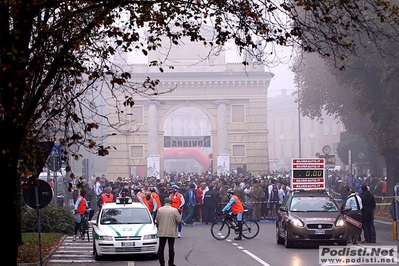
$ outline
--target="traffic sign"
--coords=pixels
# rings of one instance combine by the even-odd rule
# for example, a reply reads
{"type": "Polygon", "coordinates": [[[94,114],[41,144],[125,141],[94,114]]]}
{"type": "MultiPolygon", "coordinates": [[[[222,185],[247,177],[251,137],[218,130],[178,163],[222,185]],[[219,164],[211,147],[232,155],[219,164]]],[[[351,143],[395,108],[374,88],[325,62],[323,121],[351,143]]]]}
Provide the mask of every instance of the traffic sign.
{"type": "Polygon", "coordinates": [[[53,156],[49,158],[48,167],[51,171],[56,171],[60,170],[61,166],[61,162],[60,158],[56,156],[53,156]]]}
{"type": "Polygon", "coordinates": [[[291,189],[325,189],[325,158],[296,158],[292,159],[291,172],[291,189]]]}
{"type": "Polygon", "coordinates": [[[38,207],[40,209],[45,207],[51,202],[53,195],[52,189],[48,183],[42,180],[38,179],[39,185],[39,186],[32,184],[28,188],[23,190],[23,198],[25,202],[29,207],[34,208],[38,207]]]}

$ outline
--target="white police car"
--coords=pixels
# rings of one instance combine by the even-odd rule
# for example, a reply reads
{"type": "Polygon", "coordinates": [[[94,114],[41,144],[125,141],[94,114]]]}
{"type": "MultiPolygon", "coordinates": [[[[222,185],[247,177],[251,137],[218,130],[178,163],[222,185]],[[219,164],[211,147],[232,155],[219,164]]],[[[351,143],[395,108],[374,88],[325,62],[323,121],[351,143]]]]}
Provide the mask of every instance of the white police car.
{"type": "Polygon", "coordinates": [[[148,209],[144,204],[137,202],[133,202],[129,196],[124,198],[117,198],[116,202],[104,204],[95,219],[90,221],[93,229],[93,253],[96,260],[100,260],[102,256],[113,255],[124,255],[147,254],[156,259],[159,246],[159,239],[157,233],[157,228],[148,209]]]}

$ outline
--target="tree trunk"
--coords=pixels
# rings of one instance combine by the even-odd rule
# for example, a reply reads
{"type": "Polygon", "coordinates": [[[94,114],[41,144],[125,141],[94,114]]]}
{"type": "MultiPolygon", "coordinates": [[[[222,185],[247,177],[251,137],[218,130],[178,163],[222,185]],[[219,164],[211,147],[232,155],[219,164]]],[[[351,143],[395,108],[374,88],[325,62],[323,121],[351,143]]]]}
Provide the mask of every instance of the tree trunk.
{"type": "Polygon", "coordinates": [[[393,196],[394,194],[394,186],[399,183],[399,150],[397,149],[389,149],[391,150],[385,152],[384,155],[385,160],[387,169],[387,195],[389,196],[393,196]]]}
{"type": "MultiPolygon", "coordinates": [[[[7,232],[11,233],[11,238],[10,236],[9,241],[3,248],[3,254],[7,254],[8,261],[9,265],[17,265],[18,249],[19,244],[21,240],[20,222],[21,224],[20,215],[21,208],[20,191],[20,180],[17,171],[17,165],[19,148],[12,147],[9,151],[13,154],[6,153],[8,156],[0,155],[0,172],[2,176],[2,185],[6,188],[5,191],[6,195],[4,199],[4,208],[3,212],[6,219],[6,227],[7,232]]],[[[0,151],[6,146],[11,147],[3,142],[10,142],[13,140],[7,139],[2,139],[0,142],[0,151]]]]}
{"type": "Polygon", "coordinates": [[[375,148],[375,144],[369,136],[368,135],[365,139],[367,144],[368,152],[369,165],[370,173],[380,177],[383,173],[383,169],[385,166],[384,157],[377,154],[377,152],[375,148]]]}

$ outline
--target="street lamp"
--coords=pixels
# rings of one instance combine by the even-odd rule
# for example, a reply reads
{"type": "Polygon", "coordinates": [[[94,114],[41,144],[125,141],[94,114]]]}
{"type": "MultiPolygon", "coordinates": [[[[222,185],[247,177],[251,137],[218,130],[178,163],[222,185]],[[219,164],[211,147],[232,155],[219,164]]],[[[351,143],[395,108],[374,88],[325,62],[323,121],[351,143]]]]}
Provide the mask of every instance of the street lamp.
{"type": "Polygon", "coordinates": [[[299,143],[298,141],[299,145],[299,158],[303,157],[302,156],[302,151],[301,134],[301,113],[300,109],[299,92],[299,86],[298,88],[298,92],[297,90],[298,95],[298,99],[297,97],[298,103],[298,131],[299,143]]]}

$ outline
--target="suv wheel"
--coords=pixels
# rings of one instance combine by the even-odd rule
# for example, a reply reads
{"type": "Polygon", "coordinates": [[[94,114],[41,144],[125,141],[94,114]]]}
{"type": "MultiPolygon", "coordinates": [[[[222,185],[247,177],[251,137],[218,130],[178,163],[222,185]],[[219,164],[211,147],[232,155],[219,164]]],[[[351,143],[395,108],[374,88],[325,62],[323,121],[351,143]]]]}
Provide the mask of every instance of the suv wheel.
{"type": "Polygon", "coordinates": [[[294,244],[292,240],[290,240],[288,236],[289,234],[289,230],[290,229],[286,228],[285,233],[284,244],[286,248],[290,248],[293,247],[293,243],[294,244]]]}
{"type": "Polygon", "coordinates": [[[277,244],[284,244],[284,237],[283,239],[280,235],[279,229],[278,222],[276,222],[276,238],[277,244]]]}

